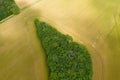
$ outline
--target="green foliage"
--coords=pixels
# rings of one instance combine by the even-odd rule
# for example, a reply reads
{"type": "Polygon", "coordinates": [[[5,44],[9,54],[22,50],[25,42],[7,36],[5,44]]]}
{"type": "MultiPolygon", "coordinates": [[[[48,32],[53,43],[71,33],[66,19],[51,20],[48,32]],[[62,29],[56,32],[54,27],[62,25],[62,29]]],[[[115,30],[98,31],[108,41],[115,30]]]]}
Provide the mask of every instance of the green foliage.
{"type": "Polygon", "coordinates": [[[14,0],[0,0],[0,21],[9,16],[13,14],[18,14],[20,11],[16,4],[15,4],[14,0]]]}
{"type": "Polygon", "coordinates": [[[49,25],[44,22],[40,22],[40,21],[36,19],[35,22],[37,33],[40,40],[43,48],[46,54],[46,59],[49,70],[49,80],[92,80],[93,71],[92,70],[92,63],[90,55],[85,46],[81,44],[79,44],[73,41],[72,37],[71,37],[68,35],[61,34],[61,33],[56,30],[56,29],[49,25]]]}

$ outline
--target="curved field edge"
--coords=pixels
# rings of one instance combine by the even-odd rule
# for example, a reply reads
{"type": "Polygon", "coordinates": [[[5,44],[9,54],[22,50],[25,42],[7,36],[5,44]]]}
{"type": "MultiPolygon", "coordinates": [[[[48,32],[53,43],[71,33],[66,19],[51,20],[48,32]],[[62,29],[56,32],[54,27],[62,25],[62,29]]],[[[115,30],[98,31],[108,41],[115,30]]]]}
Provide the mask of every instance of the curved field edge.
{"type": "MultiPolygon", "coordinates": [[[[120,5],[118,5],[118,2],[120,1],[116,0],[113,4],[111,0],[107,2],[106,4],[104,0],[86,0],[82,1],[82,0],[71,1],[57,0],[53,0],[52,2],[49,0],[45,0],[40,6],[39,4],[37,5],[41,7],[41,16],[42,20],[48,23],[53,25],[53,26],[66,34],[72,35],[75,40],[79,42],[80,41],[82,41],[89,46],[94,48],[93,49],[97,52],[95,54],[98,59],[99,59],[100,56],[100,60],[95,60],[99,62],[95,64],[97,65],[95,66],[100,65],[102,66],[102,72],[99,78],[101,79],[108,80],[119,79],[119,73],[120,71],[117,66],[119,66],[119,49],[120,48],[115,45],[119,45],[119,41],[115,42],[117,43],[112,45],[110,44],[115,39],[113,35],[113,37],[111,37],[111,41],[110,43],[109,41],[107,36],[110,32],[111,30],[116,24],[116,18],[118,19],[118,17],[120,13],[120,5]],[[112,46],[117,47],[117,52],[111,51],[112,49],[109,47],[112,46]],[[114,56],[114,57],[112,56],[113,54],[114,56]],[[115,54],[116,52],[116,56],[115,54]],[[46,5],[47,4],[49,5],[46,5]]],[[[117,20],[117,22],[118,24],[119,22],[117,20]]],[[[119,38],[119,36],[116,37],[119,38]]],[[[118,34],[118,31],[117,32],[118,34]]]]}
{"type": "MultiPolygon", "coordinates": [[[[25,42],[23,43],[26,43],[26,37],[24,33],[20,33],[23,32],[25,32],[23,31],[28,32],[30,29],[32,33],[33,31],[34,33],[33,23],[31,22],[33,22],[35,17],[40,17],[42,20],[47,22],[51,24],[61,31],[63,33],[71,35],[75,41],[82,43],[84,43],[80,41],[85,41],[85,44],[87,40],[82,40],[82,38],[80,38],[78,34],[75,34],[77,33],[73,30],[72,32],[69,27],[69,29],[63,26],[66,26],[64,25],[56,25],[56,24],[52,22],[50,22],[54,20],[47,19],[45,18],[47,17],[43,16],[43,13],[41,16],[41,11],[42,10],[38,9],[38,5],[39,3],[39,7],[40,6],[39,2],[36,6],[35,4],[34,6],[29,8],[26,10],[25,10],[20,14],[11,18],[9,19],[11,20],[9,20],[4,23],[0,24],[0,26],[4,26],[3,27],[7,26],[5,30],[5,28],[1,29],[1,38],[2,38],[0,42],[2,43],[0,43],[2,46],[4,42],[5,43],[4,39],[5,40],[9,40],[7,39],[11,40],[12,39],[13,41],[14,42],[13,38],[14,39],[16,39],[15,35],[16,36],[18,36],[18,38],[21,42],[21,39],[25,42]],[[33,14],[29,14],[29,15],[26,13],[31,13],[34,12],[33,14]],[[10,28],[9,26],[13,26],[13,29],[12,27],[10,28]],[[22,38],[23,36],[25,38],[23,39],[22,38]],[[7,38],[5,38],[6,35],[7,38]],[[32,27],[27,27],[30,26],[32,27]],[[49,21],[47,20],[51,20],[49,21]],[[20,22],[22,23],[19,23],[20,22]],[[14,24],[15,23],[17,24],[14,24]],[[20,25],[21,24],[23,25],[20,25]],[[4,35],[4,38],[3,36],[4,35]]],[[[99,67],[97,61],[100,61],[93,58],[94,61],[95,59],[96,63],[92,63],[96,65],[93,66],[97,67],[98,70],[94,70],[94,73],[96,74],[94,74],[96,78],[95,79],[97,78],[98,79],[100,75],[99,76],[99,71],[100,73],[101,69],[99,69],[100,65],[99,67]]],[[[12,72],[10,73],[8,73],[8,77],[11,73],[11,76],[11,78],[9,77],[9,79],[14,80],[12,77],[12,72]]],[[[7,51],[9,48],[8,49],[9,45],[8,47],[5,47],[7,48],[1,50],[2,51],[5,53],[4,51],[7,51]]],[[[30,51],[28,50],[33,50],[31,49],[27,49],[28,53],[30,51]]],[[[14,49],[15,46],[13,47],[10,46],[12,48],[14,49]]],[[[96,59],[97,58],[99,56],[95,56],[96,59]]],[[[31,77],[28,77],[32,79],[32,75],[31,77]]],[[[30,45],[29,43],[26,45],[30,45]]],[[[11,42],[7,42],[10,43],[11,45],[11,42]]],[[[19,77],[18,75],[16,78],[19,77]]],[[[24,80],[25,75],[23,78],[24,80]]],[[[7,73],[4,74],[7,75],[7,73]]],[[[8,78],[4,78],[7,79],[8,79],[8,78]]],[[[9,53],[8,51],[7,53],[9,53]]],[[[90,53],[92,53],[91,51],[90,53]]],[[[22,73],[22,70],[21,71],[22,73]]]]}
{"type": "MultiPolygon", "coordinates": [[[[73,35],[74,39],[79,42],[79,40],[81,44],[81,40],[82,41],[87,45],[93,46],[94,49],[96,50],[95,57],[95,60],[93,57],[93,61],[94,59],[96,63],[95,67],[99,66],[98,67],[95,71],[96,71],[96,74],[94,75],[102,76],[98,74],[101,73],[101,69],[99,69],[101,62],[100,64],[97,62],[101,61],[100,62],[102,61],[104,66],[103,67],[104,74],[102,74],[104,78],[104,80],[112,80],[117,78],[117,80],[119,79],[119,73],[115,74],[117,73],[115,72],[120,72],[118,68],[119,57],[119,50],[115,56],[114,53],[115,52],[110,50],[112,49],[108,47],[111,46],[111,42],[113,41],[114,37],[115,36],[110,37],[111,39],[111,41],[107,41],[105,38],[113,26],[114,24],[113,15],[117,13],[118,15],[119,13],[119,7],[116,8],[116,10],[114,6],[113,8],[110,6],[112,3],[104,3],[104,1],[102,0],[97,0],[97,4],[96,1],[96,0],[85,1],[77,0],[72,2],[72,1],[57,0],[53,0],[51,3],[51,0],[44,0],[43,3],[38,3],[38,5],[34,6],[35,7],[28,9],[31,11],[27,11],[30,13],[35,11],[36,13],[34,16],[35,17],[40,17],[40,18],[44,19],[42,20],[51,24],[57,28],[65,33],[72,35],[73,35]],[[92,1],[95,1],[95,4],[91,3],[92,1]],[[99,57],[101,56],[100,60],[99,61],[99,57]],[[114,56],[115,57],[111,56],[112,55],[114,55],[114,56]],[[114,66],[114,62],[116,62],[115,64],[114,66]],[[109,4],[106,6],[104,5],[109,4]],[[89,2],[90,2],[90,4],[88,4],[89,2]],[[98,55],[96,55],[96,54],[100,54],[98,55]],[[90,43],[88,44],[85,43],[90,43]],[[102,1],[102,5],[101,3],[102,1]],[[73,10],[74,8],[74,12],[73,10]],[[67,9],[67,13],[66,11],[67,9]],[[47,4],[49,5],[46,5],[47,4]],[[97,5],[98,4],[100,5],[97,5]],[[102,6],[103,5],[105,6],[102,6]],[[55,6],[57,7],[54,7],[55,6]],[[75,7],[72,7],[73,6],[75,7]],[[39,13],[39,16],[38,15],[39,13]],[[36,15],[38,16],[35,16],[36,15]],[[110,67],[111,66],[113,67],[110,67]]],[[[21,20],[25,19],[27,20],[25,24],[29,24],[30,18],[27,19],[27,14],[28,15],[27,13],[21,20]],[[27,22],[28,20],[28,23],[27,22]]],[[[97,80],[100,78],[96,76],[95,80],[98,78],[97,80]]],[[[119,40],[117,43],[115,42],[118,46],[119,40]]],[[[2,41],[0,44],[2,45],[3,43],[2,41]]],[[[119,48],[120,47],[117,47],[117,51],[119,48]]],[[[34,15],[30,14],[30,16],[32,16],[34,15]]],[[[114,43],[113,46],[116,46],[114,43]]],[[[117,5],[113,5],[115,6],[117,5]]],[[[14,22],[16,22],[15,20],[14,22]]],[[[1,27],[1,23],[0,25],[1,27]]],[[[88,48],[89,50],[89,47],[88,48]]],[[[92,54],[92,51],[91,52],[92,54]]]]}

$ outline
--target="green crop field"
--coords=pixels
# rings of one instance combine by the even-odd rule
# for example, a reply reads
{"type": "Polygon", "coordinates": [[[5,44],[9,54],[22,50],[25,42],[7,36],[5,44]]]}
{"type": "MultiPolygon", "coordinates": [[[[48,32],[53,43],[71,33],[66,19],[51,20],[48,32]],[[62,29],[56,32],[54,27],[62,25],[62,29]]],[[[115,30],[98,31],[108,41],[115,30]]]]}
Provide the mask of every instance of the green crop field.
{"type": "MultiPolygon", "coordinates": [[[[73,40],[76,42],[84,44],[88,49],[92,58],[93,64],[93,80],[119,80],[120,78],[120,68],[119,70],[120,65],[119,60],[120,62],[120,48],[120,1],[118,0],[113,0],[115,1],[109,0],[51,0],[42,0],[24,9],[22,9],[20,14],[12,16],[11,18],[3,20],[0,24],[0,80],[48,80],[48,71],[46,62],[45,53],[39,40],[38,39],[35,25],[34,24],[34,20],[37,18],[51,25],[62,33],[65,34],[72,36],[73,40]]],[[[25,4],[27,3],[22,3],[25,4]]]]}

